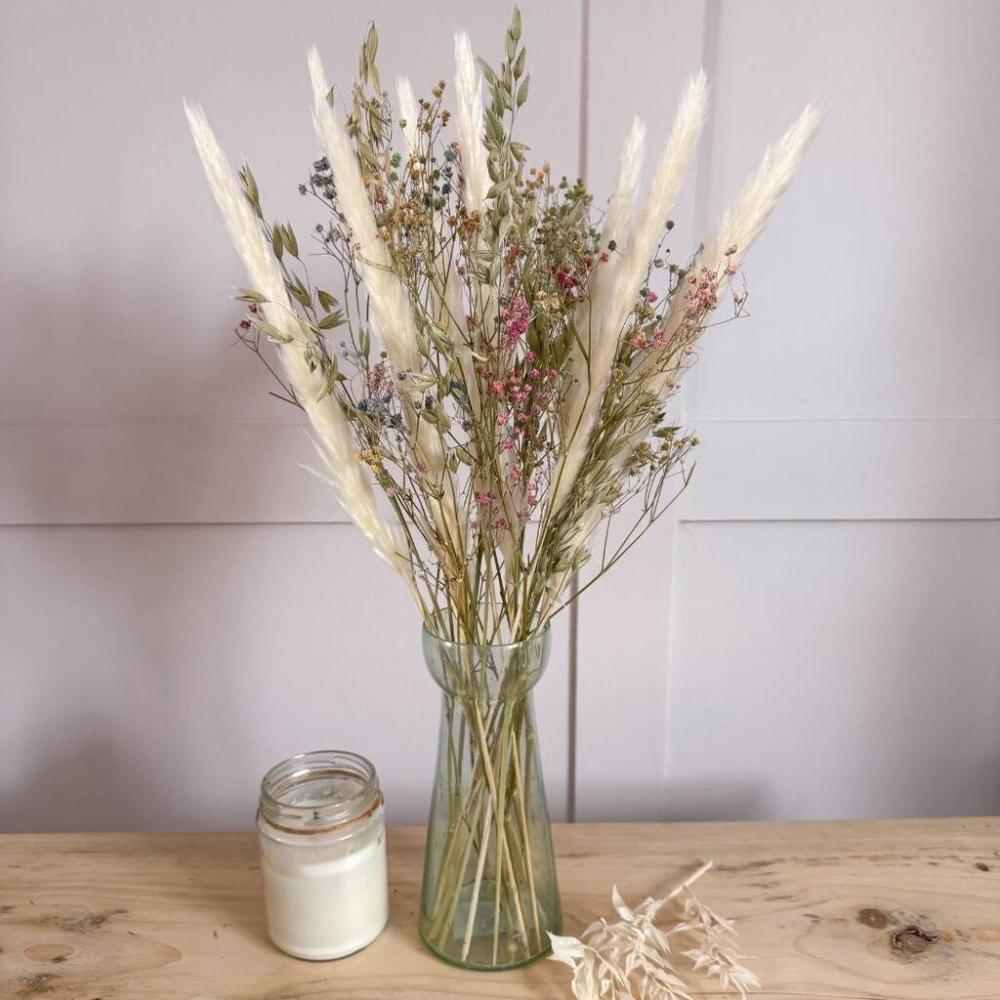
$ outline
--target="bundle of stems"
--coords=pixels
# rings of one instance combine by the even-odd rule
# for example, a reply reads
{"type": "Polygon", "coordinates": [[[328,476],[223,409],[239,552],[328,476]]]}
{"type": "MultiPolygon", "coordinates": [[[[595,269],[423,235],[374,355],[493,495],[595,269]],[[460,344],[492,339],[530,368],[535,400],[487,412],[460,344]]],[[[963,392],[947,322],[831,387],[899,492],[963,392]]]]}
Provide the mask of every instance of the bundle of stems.
{"type": "MultiPolygon", "coordinates": [[[[665,404],[693,359],[694,348],[814,137],[821,115],[810,105],[766,155],[713,234],[682,267],[670,255],[671,214],[706,118],[707,86],[701,74],[688,83],[644,199],[638,195],[646,128],[636,119],[622,148],[618,182],[605,212],[597,213],[584,183],[556,177],[546,162],[532,167],[514,129],[530,88],[519,11],[515,9],[497,66],[475,58],[467,35],[457,35],[454,111],[446,106],[444,80],[419,100],[407,80],[398,81],[395,109],[377,69],[378,36],[373,25],[361,48],[358,77],[343,99],[331,91],[316,50],[309,57],[315,129],[322,152],[299,191],[323,212],[307,250],[288,223],[268,220],[249,164],[234,174],[200,109],[187,107],[191,129],[216,201],[250,278],[238,335],[272,370],[283,397],[307,412],[326,475],[343,507],[410,590],[428,627],[441,638],[482,650],[532,639],[584,589],[571,585],[589,559],[587,587],[615,564],[658,519],[687,482],[694,437],[666,420],[665,404]],[[268,362],[263,342],[273,341],[281,364],[268,362]],[[609,527],[619,514],[628,519],[612,534],[609,527]]],[[[531,864],[499,804],[508,797],[524,811],[525,724],[505,715],[499,685],[482,695],[482,657],[458,658],[470,751],[462,819],[480,829],[467,854],[483,870],[488,828],[500,832],[498,869],[514,880],[531,864]]],[[[736,315],[745,305],[745,290],[731,293],[736,315]]]]}
{"type": "Polygon", "coordinates": [[[431,815],[420,929],[427,944],[445,957],[467,962],[482,966],[514,965],[546,951],[549,943],[545,932],[559,930],[561,920],[550,837],[541,778],[530,690],[544,668],[549,637],[548,633],[522,643],[486,649],[428,639],[428,662],[445,695],[441,753],[447,768],[439,774],[431,815]],[[485,934],[476,924],[488,924],[485,934]]]}

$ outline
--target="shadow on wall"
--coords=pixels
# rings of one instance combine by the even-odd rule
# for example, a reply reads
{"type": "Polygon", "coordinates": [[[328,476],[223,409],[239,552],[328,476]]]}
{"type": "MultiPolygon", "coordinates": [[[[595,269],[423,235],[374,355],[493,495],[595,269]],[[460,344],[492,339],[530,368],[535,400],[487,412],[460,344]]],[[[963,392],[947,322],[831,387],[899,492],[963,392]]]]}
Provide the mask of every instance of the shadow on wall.
{"type": "Polygon", "coordinates": [[[143,829],[146,824],[124,818],[162,815],[163,783],[153,770],[147,770],[140,747],[127,745],[108,720],[88,715],[66,718],[62,738],[51,739],[51,731],[59,728],[57,718],[41,729],[30,759],[17,777],[13,789],[4,792],[0,821],[3,832],[15,832],[143,829]]]}
{"type": "MultiPolygon", "coordinates": [[[[145,449],[156,420],[94,424],[91,413],[174,412],[192,400],[211,399],[215,411],[233,410],[245,396],[263,397],[267,377],[230,333],[241,307],[225,303],[225,289],[216,290],[203,315],[230,318],[204,332],[204,346],[177,334],[197,323],[199,282],[191,269],[192,247],[182,254],[152,247],[113,276],[95,256],[80,263],[78,281],[65,290],[21,282],[3,289],[11,328],[31,333],[17,340],[5,384],[20,364],[48,364],[54,402],[23,408],[46,415],[28,424],[7,426],[14,462],[3,473],[0,538],[5,583],[0,615],[5,642],[5,712],[11,715],[0,733],[0,830],[149,829],[244,825],[252,821],[257,779],[266,765],[255,742],[255,713],[266,714],[267,704],[248,702],[240,691],[247,618],[267,610],[247,604],[240,532],[231,525],[181,526],[169,523],[171,509],[194,511],[216,502],[204,495],[219,488],[219,446],[198,426],[180,427],[184,459],[180,468],[163,467],[169,456],[145,449]],[[216,797],[209,794],[220,759],[235,759],[244,784],[216,797]],[[191,754],[189,731],[193,720],[205,747],[204,759],[191,754]],[[112,511],[93,510],[113,482],[112,511]],[[177,303],[177,289],[187,287],[196,302],[177,303]],[[120,394],[119,400],[87,400],[95,392],[120,394]],[[214,531],[211,545],[199,544],[199,532],[214,531]],[[178,757],[191,761],[187,774],[178,771],[178,757]],[[84,515],[71,516],[78,499],[84,515]]],[[[234,468],[232,488],[250,511],[282,475],[261,460],[234,468]]],[[[296,411],[274,400],[268,408],[276,422],[294,420],[296,411]]],[[[7,404],[17,411],[19,387],[11,384],[7,404]]],[[[289,460],[289,474],[303,475],[289,460]]]]}
{"type": "Polygon", "coordinates": [[[702,782],[671,781],[665,803],[664,819],[672,821],[711,821],[723,819],[743,819],[747,820],[772,818],[765,782],[753,783],[734,781],[715,780],[702,782]]]}
{"type": "Polygon", "coordinates": [[[259,763],[254,712],[266,713],[266,705],[241,692],[239,666],[247,651],[232,621],[255,610],[240,607],[240,590],[227,593],[224,578],[239,572],[238,558],[208,567],[199,544],[178,544],[177,530],[159,526],[78,528],[53,526],[14,529],[13,556],[34,560],[29,586],[14,597],[8,635],[13,636],[15,724],[4,735],[13,742],[4,756],[4,791],[0,799],[0,828],[9,831],[166,829],[247,826],[252,820],[259,763]],[[185,583],[207,574],[211,575],[211,588],[195,582],[184,594],[185,583]],[[213,605],[203,599],[209,589],[219,590],[213,605]],[[36,626],[45,615],[51,620],[47,629],[36,626]],[[219,781],[220,771],[229,768],[228,780],[219,781]]]}
{"type": "Polygon", "coordinates": [[[41,283],[0,281],[12,329],[30,332],[2,346],[7,366],[0,415],[9,414],[10,423],[2,429],[10,463],[0,484],[0,518],[10,524],[231,522],[272,519],[276,510],[306,509],[315,521],[335,516],[338,509],[322,483],[303,482],[289,501],[276,490],[278,462],[290,469],[313,458],[300,411],[265,395],[276,384],[231,331],[242,316],[242,305],[229,301],[227,287],[239,277],[235,268],[209,292],[205,286],[215,275],[194,269],[195,247],[167,247],[133,259],[130,271],[111,274],[102,263],[82,262],[67,294],[41,283]],[[45,394],[38,393],[39,365],[46,367],[45,394]],[[164,289],[191,289],[182,300],[164,289]],[[289,456],[289,441],[299,450],[289,456]]]}

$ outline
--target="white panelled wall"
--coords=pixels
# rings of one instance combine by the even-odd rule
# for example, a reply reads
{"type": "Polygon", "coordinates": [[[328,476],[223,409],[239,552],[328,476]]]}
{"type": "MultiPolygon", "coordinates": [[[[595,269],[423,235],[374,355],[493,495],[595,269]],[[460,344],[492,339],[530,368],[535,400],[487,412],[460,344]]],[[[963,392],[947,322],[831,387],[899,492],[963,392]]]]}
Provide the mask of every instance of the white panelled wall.
{"type": "MultiPolygon", "coordinates": [[[[735,818],[984,813],[1000,810],[1000,526],[1000,286],[993,277],[1000,173],[1000,5],[990,0],[668,0],[534,0],[523,5],[533,93],[524,113],[525,140],[559,172],[584,172],[600,197],[612,187],[619,145],[634,111],[644,115],[654,156],[685,78],[703,64],[713,83],[713,111],[698,168],[675,215],[673,254],[683,262],[784,126],[811,97],[829,104],[828,118],[808,162],[748,262],[751,317],[710,330],[678,409],[701,439],[692,486],[650,536],[559,625],[551,672],[538,688],[546,773],[554,816],[735,818]]],[[[302,235],[313,218],[294,188],[314,158],[304,51],[317,41],[332,79],[347,81],[368,19],[379,22],[383,78],[409,73],[419,93],[451,67],[451,30],[465,26],[484,55],[495,57],[509,12],[507,2],[253,2],[0,0],[0,682],[0,829],[202,829],[247,826],[261,772],[283,755],[328,744],[357,749],[377,761],[393,823],[423,819],[438,726],[436,693],[420,662],[417,619],[406,594],[301,464],[311,452],[297,416],[266,396],[266,376],[230,337],[239,313],[225,290],[243,281],[207,194],[179,107],[182,96],[202,102],[229,153],[251,159],[270,213],[288,216],[302,235]]]]}
{"type": "MultiPolygon", "coordinates": [[[[692,486],[611,583],[585,596],[578,645],[577,817],[794,818],[988,813],[1000,810],[1000,525],[1000,287],[992,272],[1000,226],[1000,64],[1000,5],[990,1],[728,0],[706,4],[698,21],[691,5],[625,3],[645,29],[635,33],[628,67],[613,49],[594,45],[589,66],[593,103],[588,126],[592,183],[605,186],[614,168],[602,151],[604,134],[624,130],[627,118],[613,87],[655,63],[667,37],[697,34],[714,91],[713,113],[689,212],[678,216],[678,249],[692,251],[685,224],[693,217],[699,235],[713,225],[755,164],[764,137],[776,137],[808,98],[828,104],[828,117],[807,162],[748,260],[750,317],[710,330],[682,395],[681,418],[701,439],[692,486]]],[[[601,39],[617,29],[623,6],[596,2],[592,35],[601,39]]],[[[647,95],[643,114],[654,115],[656,101],[647,95]]],[[[686,36],[685,59],[699,58],[686,36]]]]}
{"type": "MultiPolygon", "coordinates": [[[[181,97],[202,103],[229,154],[253,163],[268,214],[290,218],[302,242],[318,217],[296,190],[316,158],[306,52],[317,43],[333,81],[349,83],[370,18],[381,25],[380,66],[387,84],[405,71],[422,94],[453,64],[453,29],[465,25],[485,53],[497,54],[510,13],[506,4],[470,8],[460,0],[286,3],[174,0],[13,3],[1,0],[0,94],[3,146],[0,180],[0,323],[0,644],[3,720],[0,730],[0,829],[194,829],[243,827],[253,820],[259,779],[267,767],[291,753],[332,746],[365,752],[379,769],[391,823],[421,820],[429,800],[437,738],[438,692],[422,664],[418,617],[400,580],[376,559],[322,484],[300,467],[316,460],[297,411],[268,397],[267,374],[231,335],[241,313],[228,291],[246,281],[221,227],[188,132],[181,97]]],[[[526,139],[575,172],[579,147],[582,11],[577,0],[526,4],[533,50],[551,55],[533,70],[534,87],[549,100],[524,109],[526,139]],[[550,107],[570,109],[553,122],[550,107]]],[[[556,628],[549,676],[539,689],[542,746],[554,816],[566,815],[568,756],[569,619],[556,628]]]]}

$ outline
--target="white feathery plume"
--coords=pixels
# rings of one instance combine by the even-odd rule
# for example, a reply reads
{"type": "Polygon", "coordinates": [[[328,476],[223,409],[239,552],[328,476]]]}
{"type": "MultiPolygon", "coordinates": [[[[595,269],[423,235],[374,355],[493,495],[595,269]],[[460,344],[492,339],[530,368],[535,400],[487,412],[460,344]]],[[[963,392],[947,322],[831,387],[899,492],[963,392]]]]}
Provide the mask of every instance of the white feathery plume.
{"type": "Polygon", "coordinates": [[[791,182],[797,169],[814,138],[823,119],[823,112],[816,104],[809,104],[779,140],[768,148],[757,171],[725,214],[718,233],[708,245],[704,254],[706,261],[721,264],[726,250],[735,245],[736,251],[732,256],[734,265],[738,265],[749,248],[763,230],[771,213],[791,182]]]}
{"type": "Polygon", "coordinates": [[[291,305],[283,278],[242,190],[201,109],[184,104],[193,137],[211,189],[232,242],[246,269],[254,289],[268,298],[261,307],[268,322],[291,340],[280,347],[280,355],[284,368],[316,434],[317,448],[327,468],[328,476],[341,504],[382,558],[408,579],[412,576],[399,526],[386,523],[378,513],[370,481],[356,459],[356,449],[349,424],[333,394],[324,395],[324,378],[318,370],[311,371],[303,352],[308,345],[302,325],[291,305]]]}
{"type": "MultiPolygon", "coordinates": [[[[289,302],[283,277],[273,266],[273,255],[267,247],[255,217],[209,124],[202,108],[189,106],[185,100],[184,106],[190,129],[211,190],[232,243],[243,262],[255,290],[266,296],[273,312],[289,302]]],[[[284,328],[286,317],[280,313],[275,318],[275,324],[284,328]]]]}
{"type": "Polygon", "coordinates": [[[456,85],[457,115],[460,148],[465,185],[465,201],[467,210],[481,212],[485,209],[486,195],[490,185],[487,167],[487,153],[484,143],[484,117],[481,75],[477,68],[470,38],[464,31],[455,34],[456,85]]]}
{"type": "Polygon", "coordinates": [[[662,234],[664,225],[672,211],[689,163],[697,145],[705,120],[708,98],[707,80],[703,71],[692,78],[685,87],[670,135],[665,145],[648,195],[620,269],[616,289],[618,300],[618,313],[623,324],[638,292],[638,285],[662,234]]]}
{"type": "Polygon", "coordinates": [[[397,92],[399,104],[399,118],[407,123],[402,129],[410,151],[415,152],[418,147],[418,130],[419,114],[418,105],[410,82],[407,77],[400,77],[397,81],[397,92]]]}
{"type": "Polygon", "coordinates": [[[314,123],[318,139],[327,155],[335,181],[339,202],[351,231],[352,241],[359,247],[358,266],[367,289],[376,324],[390,358],[397,371],[416,371],[419,367],[416,331],[405,289],[392,270],[387,248],[378,236],[375,219],[355,154],[345,127],[332,110],[326,98],[330,90],[317,49],[313,47],[308,58],[314,97],[314,123]]]}
{"type": "MultiPolygon", "coordinates": [[[[602,320],[607,310],[607,298],[612,291],[616,272],[613,258],[606,263],[597,265],[589,284],[587,298],[576,307],[574,319],[575,328],[586,348],[586,352],[578,347],[571,356],[564,407],[568,427],[579,417],[582,406],[580,401],[590,388],[590,375],[589,362],[595,338],[603,335],[602,320]]],[[[610,201],[601,236],[601,250],[605,249],[612,240],[623,248],[631,222],[634,202],[644,158],[646,129],[641,119],[635,116],[621,152],[616,190],[610,201]]]]}
{"type": "Polygon", "coordinates": [[[602,233],[602,240],[606,246],[608,241],[624,239],[632,219],[634,201],[644,160],[645,149],[646,128],[640,117],[635,116],[626,139],[620,158],[618,179],[615,192],[610,203],[602,233]]]}
{"type": "MultiPolygon", "coordinates": [[[[334,113],[327,99],[330,89],[318,51],[314,46],[308,57],[314,100],[313,116],[316,134],[328,158],[338,194],[338,201],[351,231],[352,240],[359,248],[358,267],[367,290],[374,321],[396,372],[420,370],[420,360],[415,326],[406,289],[393,270],[387,247],[378,235],[374,215],[355,154],[345,127],[334,113]]],[[[412,427],[415,423],[417,448],[424,461],[429,480],[440,485],[446,472],[444,451],[438,431],[426,421],[416,420],[411,412],[408,416],[412,427]]],[[[456,543],[465,531],[464,525],[460,525],[451,497],[445,488],[437,521],[456,543]]]]}
{"type": "MultiPolygon", "coordinates": [[[[717,294],[721,295],[729,281],[728,269],[737,267],[765,226],[773,210],[790,184],[795,172],[812,142],[823,119],[823,112],[817,105],[809,104],[779,140],[767,149],[758,169],[726,212],[718,230],[699,255],[691,269],[694,274],[700,273],[703,267],[718,276],[717,294]]],[[[664,350],[673,353],[683,346],[676,342],[676,336],[685,318],[686,308],[682,293],[679,289],[679,298],[671,307],[663,327],[664,350]]],[[[671,381],[672,371],[657,374],[650,384],[650,389],[660,396],[671,381]]]]}
{"type": "Polygon", "coordinates": [[[703,128],[706,113],[708,89],[705,74],[701,72],[690,80],[683,93],[673,126],[660,158],[651,188],[608,295],[604,296],[597,315],[592,315],[593,334],[588,379],[584,392],[569,396],[570,405],[563,415],[563,426],[572,438],[559,474],[559,482],[553,501],[553,510],[557,510],[568,495],[586,456],[589,435],[595,422],[617,350],[622,329],[638,294],[640,283],[674,205],[685,173],[703,128]]]}
{"type": "MultiPolygon", "coordinates": [[[[458,139],[464,181],[463,198],[467,212],[486,214],[486,197],[490,187],[488,168],[488,154],[485,144],[485,120],[482,90],[482,75],[477,67],[471,41],[467,33],[461,32],[455,34],[456,74],[455,78],[458,139]]],[[[491,331],[495,328],[498,310],[497,290],[488,284],[479,284],[479,303],[482,313],[482,330],[491,331]]],[[[472,363],[467,351],[463,362],[472,363]]]]}

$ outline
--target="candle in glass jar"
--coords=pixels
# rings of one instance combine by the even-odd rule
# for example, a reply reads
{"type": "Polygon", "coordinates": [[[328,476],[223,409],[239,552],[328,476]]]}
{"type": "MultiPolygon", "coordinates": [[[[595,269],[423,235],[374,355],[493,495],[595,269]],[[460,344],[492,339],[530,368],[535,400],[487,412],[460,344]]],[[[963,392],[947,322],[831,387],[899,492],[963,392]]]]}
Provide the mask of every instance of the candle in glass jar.
{"type": "Polygon", "coordinates": [[[338,959],[364,947],[376,938],[389,919],[383,802],[374,767],[363,757],[341,751],[322,751],[296,756],[276,766],[263,778],[258,823],[268,933],[275,946],[296,957],[315,960],[338,959]]]}

